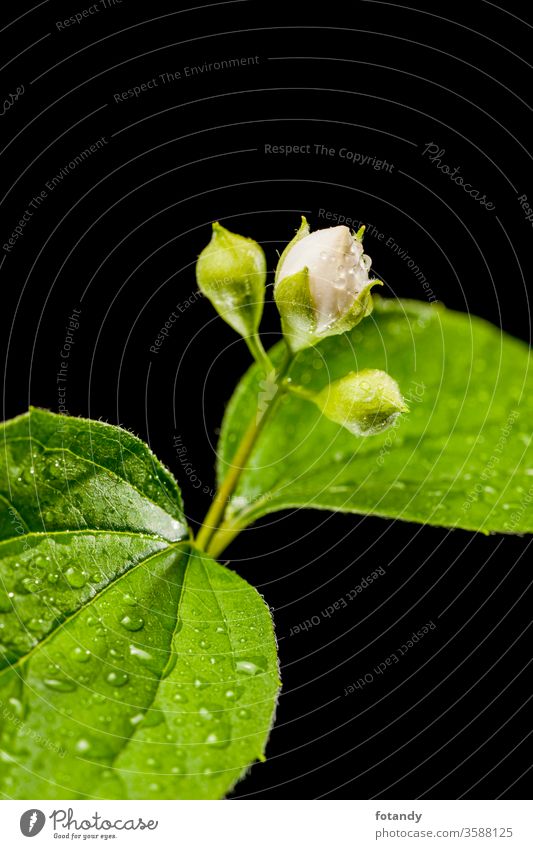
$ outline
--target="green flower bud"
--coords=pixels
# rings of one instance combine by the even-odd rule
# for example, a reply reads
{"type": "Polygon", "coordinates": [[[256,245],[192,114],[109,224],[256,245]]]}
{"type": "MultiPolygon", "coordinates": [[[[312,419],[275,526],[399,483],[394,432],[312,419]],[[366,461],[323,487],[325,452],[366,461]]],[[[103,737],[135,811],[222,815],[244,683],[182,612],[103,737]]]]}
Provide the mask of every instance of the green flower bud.
{"type": "Polygon", "coordinates": [[[199,256],[196,267],[196,276],[199,289],[210,301],[220,315],[234,330],[245,338],[253,336],[257,333],[263,310],[266,279],[266,262],[264,252],[257,242],[252,239],[234,234],[216,222],[213,225],[212,239],[199,256]]]}
{"type": "Polygon", "coordinates": [[[302,217],[302,224],[295,237],[281,255],[276,272],[274,295],[282,320],[283,331],[292,350],[297,351],[315,344],[326,336],[335,335],[349,331],[366,316],[370,314],[372,307],[370,292],[374,285],[382,285],[381,281],[368,278],[371,260],[363,251],[362,243],[363,227],[354,235],[345,225],[310,232],[306,219],[302,217]]]}
{"type": "Polygon", "coordinates": [[[324,415],[332,421],[343,426],[356,435],[361,436],[373,435],[390,427],[401,413],[408,410],[396,381],[383,371],[374,369],[365,369],[358,372],[352,372],[332,383],[310,398],[321,410],[324,415]]]}

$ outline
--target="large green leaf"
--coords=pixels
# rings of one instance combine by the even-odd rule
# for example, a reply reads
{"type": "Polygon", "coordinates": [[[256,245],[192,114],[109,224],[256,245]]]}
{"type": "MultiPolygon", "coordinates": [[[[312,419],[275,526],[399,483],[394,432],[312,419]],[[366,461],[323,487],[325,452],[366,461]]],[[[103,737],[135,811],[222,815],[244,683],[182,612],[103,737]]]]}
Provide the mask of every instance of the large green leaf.
{"type": "Polygon", "coordinates": [[[236,575],[190,547],[177,484],[142,442],[117,427],[33,410],[1,427],[0,443],[0,793],[15,798],[217,798],[225,794],[252,761],[262,758],[273,714],[278,686],[276,648],[269,611],[258,593],[236,575]]]}
{"type": "MultiPolygon", "coordinates": [[[[529,347],[482,320],[434,305],[377,299],[373,315],[347,335],[331,338],[299,355],[290,370],[291,380],[315,391],[349,371],[367,367],[385,369],[397,380],[411,408],[395,429],[377,436],[358,438],[324,418],[313,404],[289,394],[275,407],[252,452],[226,514],[229,529],[246,525],[258,517],[285,508],[310,507],[376,515],[475,531],[533,532],[533,452],[532,448],[533,394],[529,347]]],[[[244,376],[227,410],[219,443],[218,478],[223,479],[248,425],[268,400],[268,390],[256,365],[244,376]]],[[[281,351],[279,345],[272,354],[279,362],[281,351]]]]}

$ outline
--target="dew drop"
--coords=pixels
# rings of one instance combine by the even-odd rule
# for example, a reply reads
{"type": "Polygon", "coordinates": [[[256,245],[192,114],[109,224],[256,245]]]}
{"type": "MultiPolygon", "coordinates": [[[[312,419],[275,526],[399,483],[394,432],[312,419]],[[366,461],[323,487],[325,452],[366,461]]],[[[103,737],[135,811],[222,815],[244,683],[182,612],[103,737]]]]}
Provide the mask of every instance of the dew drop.
{"type": "Polygon", "coordinates": [[[136,599],[132,596],[127,593],[123,595],[122,599],[124,603],[125,604],[129,606],[134,606],[138,605],[136,599]]]}
{"type": "Polygon", "coordinates": [[[76,683],[72,680],[60,678],[48,678],[44,680],[44,684],[48,689],[59,692],[74,692],[77,687],[76,683]]]}
{"type": "Polygon", "coordinates": [[[14,697],[7,699],[11,709],[18,719],[22,719],[24,715],[24,708],[22,702],[18,699],[14,697]]]}
{"type": "Polygon", "coordinates": [[[43,626],[46,624],[44,620],[40,618],[31,618],[26,624],[27,629],[34,632],[40,632],[43,630],[43,626]]]}
{"type": "Polygon", "coordinates": [[[131,631],[138,631],[142,629],[144,625],[144,621],[142,617],[132,614],[126,614],[121,618],[120,623],[126,630],[131,631]]]}
{"type": "Polygon", "coordinates": [[[206,721],[209,721],[213,719],[213,714],[205,707],[200,707],[200,708],[198,712],[201,718],[206,721]]]}
{"type": "Polygon", "coordinates": [[[96,738],[79,738],[74,747],[77,752],[82,755],[88,753],[91,759],[95,758],[100,760],[103,759],[109,760],[113,756],[113,752],[106,742],[103,739],[95,737],[96,738]]]}
{"type": "Polygon", "coordinates": [[[266,671],[267,665],[267,660],[261,656],[260,657],[242,658],[236,662],[236,671],[249,676],[254,676],[262,672],[266,671]]]}
{"type": "Polygon", "coordinates": [[[71,658],[76,661],[81,663],[85,663],[89,661],[91,655],[90,651],[80,646],[76,646],[70,653],[71,658]]]}
{"type": "Polygon", "coordinates": [[[39,569],[43,568],[47,566],[49,561],[50,561],[50,557],[45,557],[42,555],[37,555],[33,561],[32,565],[36,568],[39,569]]]}
{"type": "Polygon", "coordinates": [[[125,685],[129,680],[129,676],[126,672],[120,671],[112,671],[106,676],[106,680],[109,685],[116,687],[121,687],[125,685]]]}
{"type": "Polygon", "coordinates": [[[225,697],[229,700],[234,701],[238,700],[241,696],[243,692],[239,689],[228,689],[225,693],[225,697]]]}
{"type": "Polygon", "coordinates": [[[222,749],[226,748],[230,745],[231,741],[230,737],[229,732],[224,732],[224,734],[220,735],[214,732],[210,732],[205,739],[205,743],[209,746],[213,748],[222,749]]]}
{"type": "Polygon", "coordinates": [[[30,594],[37,591],[39,588],[40,583],[39,579],[31,578],[33,577],[26,576],[16,583],[15,588],[19,594],[30,594]]]}
{"type": "Polygon", "coordinates": [[[81,570],[74,567],[70,567],[65,574],[67,581],[71,587],[76,588],[81,588],[85,585],[86,581],[86,574],[81,570]]]}
{"type": "Polygon", "coordinates": [[[143,661],[148,661],[152,660],[152,655],[148,652],[135,645],[131,644],[129,650],[131,655],[137,657],[143,661]]]}

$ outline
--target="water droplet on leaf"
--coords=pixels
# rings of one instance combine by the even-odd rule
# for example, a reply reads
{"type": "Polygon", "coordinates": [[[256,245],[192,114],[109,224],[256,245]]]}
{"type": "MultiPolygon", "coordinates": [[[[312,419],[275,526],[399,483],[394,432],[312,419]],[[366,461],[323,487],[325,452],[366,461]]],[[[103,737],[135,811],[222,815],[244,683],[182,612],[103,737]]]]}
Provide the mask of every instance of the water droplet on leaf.
{"type": "Polygon", "coordinates": [[[106,676],[106,680],[109,685],[116,687],[121,687],[125,685],[129,680],[129,676],[126,672],[120,671],[112,671],[106,676]]]}
{"type": "Polygon", "coordinates": [[[73,680],[60,678],[48,678],[43,680],[46,687],[52,690],[60,692],[73,692],[76,690],[77,686],[73,680]]]}
{"type": "Polygon", "coordinates": [[[149,661],[153,659],[151,654],[143,649],[131,643],[129,650],[131,655],[137,657],[143,661],[149,661]]]}
{"type": "Polygon", "coordinates": [[[142,617],[132,614],[126,614],[121,618],[120,623],[126,630],[131,631],[138,631],[142,629],[144,625],[144,621],[142,617]]]}
{"type": "Polygon", "coordinates": [[[236,671],[246,675],[253,676],[266,671],[267,667],[267,662],[265,658],[261,656],[256,656],[248,658],[241,658],[236,663],[236,671]]]}
{"type": "Polygon", "coordinates": [[[86,581],[86,574],[81,570],[74,567],[70,567],[65,574],[67,581],[71,587],[76,588],[81,588],[85,585],[86,581]]]}
{"type": "Polygon", "coordinates": [[[88,662],[91,656],[91,652],[87,649],[80,646],[76,646],[70,653],[71,658],[77,662],[84,663],[88,662]]]}

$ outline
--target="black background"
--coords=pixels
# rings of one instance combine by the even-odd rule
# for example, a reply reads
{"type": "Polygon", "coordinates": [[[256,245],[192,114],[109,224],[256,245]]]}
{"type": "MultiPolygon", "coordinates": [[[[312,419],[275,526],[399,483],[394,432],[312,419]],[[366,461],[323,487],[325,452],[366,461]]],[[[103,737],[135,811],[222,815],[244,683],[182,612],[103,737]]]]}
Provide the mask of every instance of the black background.
{"type": "MultiPolygon", "coordinates": [[[[91,4],[49,1],[2,5],[2,101],[22,85],[25,91],[2,117],[1,244],[5,243],[29,203],[74,156],[104,135],[106,143],[47,195],[11,251],[1,250],[3,413],[6,419],[33,404],[58,410],[57,376],[67,320],[74,308],[82,310],[69,363],[66,402],[69,412],[122,424],[144,438],[180,479],[191,523],[199,522],[209,505],[217,431],[231,389],[250,362],[245,345],[195,292],[194,264],[215,219],[263,243],[271,268],[305,212],[313,227],[325,226],[320,208],[368,222],[407,251],[428,278],[435,296],[451,307],[479,315],[529,341],[530,313],[525,282],[531,273],[531,224],[526,221],[517,197],[532,193],[530,141],[531,25],[519,18],[519,3],[425,4],[417,0],[410,6],[372,1],[307,8],[305,4],[219,3],[177,11],[173,3],[112,3],[72,26],[58,30],[57,23],[91,4]],[[442,157],[495,206],[490,210],[468,195],[422,153],[429,142],[446,150],[442,157]],[[334,156],[314,155],[314,144],[347,149],[388,161],[392,170],[377,170],[334,156]],[[235,57],[258,57],[255,63],[186,77],[183,69],[235,57]],[[160,329],[179,303],[184,310],[157,355],[149,351],[160,329]],[[264,145],[311,144],[311,154],[267,155],[264,145]],[[118,104],[113,95],[156,78],[159,85],[118,104]],[[172,443],[179,433],[192,468],[185,474],[172,443]],[[181,78],[163,85],[158,75],[179,70],[181,78]]],[[[259,588],[275,612],[284,686],[265,764],[256,765],[232,795],[249,798],[465,798],[523,797],[531,763],[531,608],[529,539],[484,536],[368,518],[301,511],[273,516],[243,534],[227,551],[235,570],[259,588]],[[415,631],[432,620],[437,627],[397,665],[351,696],[344,687],[373,670],[415,631]],[[290,635],[291,629],[336,601],[379,565],[386,573],[350,605],[306,632],[290,635]]],[[[415,276],[389,247],[370,233],[364,243],[389,297],[427,297],[415,276]]],[[[278,319],[270,291],[263,324],[268,343],[278,339],[278,319]]]]}

